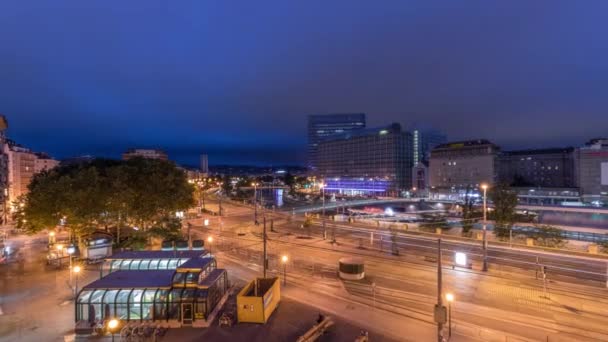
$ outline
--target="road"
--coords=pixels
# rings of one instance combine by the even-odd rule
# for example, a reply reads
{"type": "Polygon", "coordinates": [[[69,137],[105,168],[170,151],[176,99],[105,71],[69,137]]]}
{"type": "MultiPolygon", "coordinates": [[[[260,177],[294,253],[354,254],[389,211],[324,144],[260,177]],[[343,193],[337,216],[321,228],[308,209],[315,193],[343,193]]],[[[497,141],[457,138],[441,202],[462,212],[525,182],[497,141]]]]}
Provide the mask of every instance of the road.
{"type": "MultiPolygon", "coordinates": [[[[581,341],[608,340],[608,319],[605,314],[608,302],[600,274],[604,274],[606,265],[603,261],[589,260],[543,252],[515,251],[492,247],[489,251],[490,269],[488,273],[480,272],[479,245],[447,241],[444,244],[444,288],[454,292],[458,299],[455,305],[455,318],[461,329],[488,329],[525,337],[534,340],[543,340],[548,336],[555,340],[581,341]],[[452,269],[450,261],[456,250],[468,252],[473,259],[473,269],[452,269]],[[536,255],[549,269],[547,283],[535,277],[536,255]],[[575,269],[589,270],[592,277],[578,279],[580,272],[571,274],[575,269]]],[[[291,255],[290,272],[308,277],[320,274],[335,280],[337,260],[342,256],[357,254],[366,258],[366,275],[376,284],[376,304],[406,317],[413,317],[432,325],[432,308],[436,300],[436,262],[433,258],[436,253],[436,239],[424,238],[399,234],[396,242],[399,246],[400,256],[390,254],[390,233],[376,231],[375,241],[370,245],[370,228],[335,225],[338,245],[333,245],[321,239],[321,227],[317,224],[312,230],[312,239],[304,238],[307,232],[299,227],[299,221],[289,222],[288,216],[267,212],[267,220],[273,219],[276,232],[269,232],[270,265],[280,270],[278,259],[281,254],[291,255]],[[380,248],[377,234],[383,235],[383,246],[380,248]]],[[[213,222],[210,228],[195,227],[200,233],[217,235],[221,244],[218,248],[228,256],[247,260],[246,265],[261,265],[260,227],[252,227],[253,210],[249,207],[226,204],[228,216],[223,218],[221,227],[213,222]]],[[[372,305],[373,292],[369,282],[341,283],[347,299],[372,305]]]]}

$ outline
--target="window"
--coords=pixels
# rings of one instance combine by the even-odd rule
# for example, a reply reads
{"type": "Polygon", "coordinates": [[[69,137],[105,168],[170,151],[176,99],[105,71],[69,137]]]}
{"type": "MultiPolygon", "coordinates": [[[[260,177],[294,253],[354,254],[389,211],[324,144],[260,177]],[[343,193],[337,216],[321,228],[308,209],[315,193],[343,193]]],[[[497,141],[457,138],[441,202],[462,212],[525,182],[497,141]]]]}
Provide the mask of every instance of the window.
{"type": "Polygon", "coordinates": [[[141,319],[142,317],[142,307],[141,303],[143,295],[143,290],[139,289],[134,289],[131,293],[129,299],[129,319],[133,320],[136,319],[141,319]]]}
{"type": "Polygon", "coordinates": [[[127,306],[129,295],[131,291],[130,289],[123,289],[117,294],[116,299],[116,308],[115,317],[116,317],[121,320],[127,320],[128,318],[128,304],[127,306]]]}
{"type": "Polygon", "coordinates": [[[158,269],[159,263],[160,261],[158,259],[154,259],[152,260],[151,260],[149,265],[148,268],[149,269],[158,269]]]}

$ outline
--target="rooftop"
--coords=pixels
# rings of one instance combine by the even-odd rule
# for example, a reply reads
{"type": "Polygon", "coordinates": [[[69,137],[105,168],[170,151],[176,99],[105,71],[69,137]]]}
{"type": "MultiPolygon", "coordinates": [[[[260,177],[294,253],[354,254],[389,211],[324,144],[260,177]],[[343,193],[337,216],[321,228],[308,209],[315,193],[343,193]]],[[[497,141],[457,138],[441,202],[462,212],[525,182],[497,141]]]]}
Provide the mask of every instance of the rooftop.
{"type": "Polygon", "coordinates": [[[574,151],[574,147],[566,147],[562,148],[556,148],[534,149],[530,149],[510,151],[504,151],[503,153],[506,155],[520,155],[543,154],[551,154],[570,153],[574,151]]]}
{"type": "Polygon", "coordinates": [[[172,279],[175,272],[174,270],[135,270],[131,271],[121,270],[109,274],[104,277],[93,282],[85,286],[83,289],[112,289],[135,288],[146,288],[171,287],[172,283],[172,279]]]}
{"type": "Polygon", "coordinates": [[[194,258],[198,258],[207,254],[207,251],[192,251],[188,250],[186,251],[126,251],[113,254],[112,256],[107,258],[107,260],[128,259],[157,259],[194,258]]]}
{"type": "Polygon", "coordinates": [[[450,149],[468,147],[490,145],[496,148],[499,147],[488,140],[484,139],[478,139],[476,140],[470,140],[462,141],[450,142],[436,146],[435,149],[450,149]]]}
{"type": "Polygon", "coordinates": [[[394,123],[389,125],[381,127],[371,128],[367,128],[349,131],[343,133],[335,134],[325,137],[321,141],[322,143],[325,142],[344,140],[356,137],[366,136],[373,135],[382,135],[390,133],[400,133],[402,132],[400,124],[394,123]]]}
{"type": "Polygon", "coordinates": [[[224,269],[215,269],[206,276],[199,284],[199,285],[203,286],[207,286],[207,287],[215,283],[218,278],[227,271],[224,269]]]}
{"type": "Polygon", "coordinates": [[[210,257],[200,258],[202,257],[195,257],[197,258],[193,258],[178,266],[178,269],[202,269],[206,267],[209,263],[213,262],[214,259],[210,257]]]}

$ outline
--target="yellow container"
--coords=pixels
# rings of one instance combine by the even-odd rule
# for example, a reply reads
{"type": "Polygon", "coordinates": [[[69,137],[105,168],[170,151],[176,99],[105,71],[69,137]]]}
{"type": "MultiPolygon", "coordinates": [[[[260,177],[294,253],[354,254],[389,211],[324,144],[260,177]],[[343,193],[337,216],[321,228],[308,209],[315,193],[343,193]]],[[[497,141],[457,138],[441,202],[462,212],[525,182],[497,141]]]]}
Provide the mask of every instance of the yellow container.
{"type": "Polygon", "coordinates": [[[258,278],[252,281],[241,290],[237,296],[237,317],[239,322],[260,323],[266,323],[278,305],[281,297],[280,292],[280,282],[278,277],[272,278],[258,278]]]}

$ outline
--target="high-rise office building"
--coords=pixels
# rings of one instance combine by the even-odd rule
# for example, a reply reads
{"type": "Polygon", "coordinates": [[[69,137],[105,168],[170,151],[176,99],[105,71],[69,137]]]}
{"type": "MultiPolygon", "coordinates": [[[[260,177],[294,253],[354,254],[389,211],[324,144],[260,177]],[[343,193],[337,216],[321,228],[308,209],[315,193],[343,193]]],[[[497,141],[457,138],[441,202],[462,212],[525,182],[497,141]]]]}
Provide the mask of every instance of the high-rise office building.
{"type": "Polygon", "coordinates": [[[319,143],[323,140],[333,135],[341,134],[350,132],[350,131],[362,129],[366,127],[366,117],[364,113],[355,113],[351,114],[338,114],[316,115],[308,115],[308,168],[314,171],[317,167],[316,162],[316,157],[319,143]]]}
{"type": "Polygon", "coordinates": [[[339,135],[327,137],[318,144],[317,157],[317,175],[323,178],[327,185],[325,190],[351,195],[368,194],[388,194],[398,196],[402,191],[409,190],[411,182],[411,172],[412,168],[410,148],[411,136],[408,132],[403,132],[399,124],[393,124],[386,127],[353,131],[339,135]]]}
{"type": "Polygon", "coordinates": [[[413,166],[423,161],[428,161],[431,150],[437,146],[447,142],[447,136],[441,132],[432,128],[412,127],[410,131],[412,135],[412,145],[413,166]]]}
{"type": "Polygon", "coordinates": [[[200,169],[203,176],[203,177],[207,177],[209,173],[208,162],[208,155],[206,154],[201,154],[200,159],[200,169]]]}
{"type": "Polygon", "coordinates": [[[5,132],[8,128],[8,123],[4,115],[0,115],[0,201],[1,219],[4,224],[8,219],[8,210],[9,206],[8,193],[8,156],[5,152],[5,148],[6,140],[5,132]]]}

